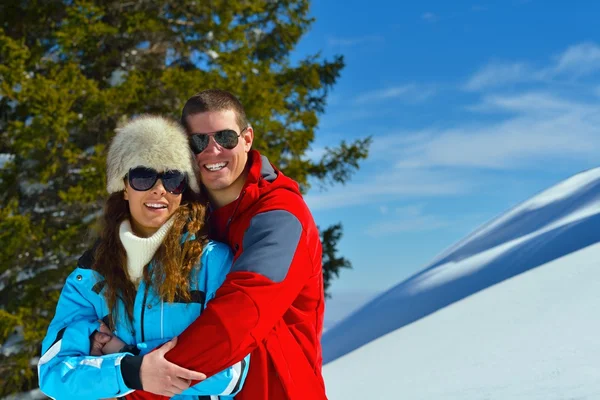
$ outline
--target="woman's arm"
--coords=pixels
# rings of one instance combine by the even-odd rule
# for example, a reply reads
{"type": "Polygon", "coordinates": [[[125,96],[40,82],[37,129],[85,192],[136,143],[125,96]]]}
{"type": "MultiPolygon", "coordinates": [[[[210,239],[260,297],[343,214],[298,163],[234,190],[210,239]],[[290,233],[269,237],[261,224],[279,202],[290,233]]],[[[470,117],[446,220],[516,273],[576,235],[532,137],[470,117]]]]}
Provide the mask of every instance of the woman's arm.
{"type": "Polygon", "coordinates": [[[100,326],[98,320],[101,316],[97,315],[93,302],[97,300],[89,294],[95,294],[90,290],[97,279],[92,270],[77,268],[67,279],[62,291],[56,308],[56,312],[42,344],[42,356],[38,363],[39,387],[47,395],[56,399],[95,399],[122,396],[132,391],[123,380],[121,372],[121,360],[129,353],[119,353],[101,356],[90,356],[90,337],[100,326]]]}

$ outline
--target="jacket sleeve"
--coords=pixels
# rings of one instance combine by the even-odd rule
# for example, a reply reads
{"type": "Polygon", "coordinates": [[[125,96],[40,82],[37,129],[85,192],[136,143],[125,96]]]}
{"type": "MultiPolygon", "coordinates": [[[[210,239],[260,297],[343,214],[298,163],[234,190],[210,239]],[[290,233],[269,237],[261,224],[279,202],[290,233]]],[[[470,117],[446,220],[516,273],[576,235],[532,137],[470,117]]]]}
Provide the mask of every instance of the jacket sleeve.
{"type": "MultiPolygon", "coordinates": [[[[297,216],[287,210],[274,210],[254,215],[243,237],[243,251],[233,265],[223,284],[205,310],[179,337],[177,346],[166,354],[167,359],[183,367],[203,372],[210,376],[241,360],[255,349],[258,345],[277,324],[296,298],[311,276],[322,271],[315,267],[314,255],[319,253],[316,248],[310,249],[308,245],[307,233],[297,216]]],[[[317,237],[312,246],[320,246],[317,232],[309,232],[317,237]]]]}
{"type": "Polygon", "coordinates": [[[39,387],[43,393],[55,399],[95,399],[122,396],[131,392],[124,382],[121,372],[121,361],[127,353],[120,353],[102,356],[90,356],[90,335],[99,328],[98,316],[92,300],[84,296],[87,291],[91,292],[89,284],[93,277],[92,271],[76,269],[68,278],[59,298],[54,318],[51,322],[42,345],[42,355],[38,363],[39,387]]]}
{"type": "Polygon", "coordinates": [[[243,387],[247,374],[249,366],[250,355],[247,355],[246,357],[232,366],[202,381],[181,393],[184,395],[209,396],[235,396],[243,387]]]}

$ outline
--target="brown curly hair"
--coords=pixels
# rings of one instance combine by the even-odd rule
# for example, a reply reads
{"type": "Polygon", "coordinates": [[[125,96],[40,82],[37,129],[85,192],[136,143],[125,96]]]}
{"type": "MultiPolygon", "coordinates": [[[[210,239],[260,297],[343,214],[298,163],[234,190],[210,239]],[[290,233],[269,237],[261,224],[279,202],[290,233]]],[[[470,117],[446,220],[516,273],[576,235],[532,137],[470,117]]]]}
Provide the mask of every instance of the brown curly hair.
{"type": "MultiPolygon", "coordinates": [[[[148,264],[144,269],[144,281],[148,286],[152,285],[157,294],[166,302],[173,302],[176,296],[190,301],[189,279],[191,271],[196,267],[201,268],[199,262],[204,247],[208,241],[207,228],[205,223],[206,211],[206,202],[203,196],[198,197],[190,189],[183,192],[181,204],[174,214],[174,223],[156,252],[152,261],[152,271],[149,271],[148,264]],[[195,236],[194,240],[186,240],[182,247],[181,239],[184,232],[195,236]]],[[[133,323],[133,310],[137,288],[128,275],[126,251],[119,237],[119,228],[122,221],[131,217],[128,204],[122,191],[110,195],[106,201],[99,241],[96,247],[94,269],[105,278],[104,295],[111,313],[111,329],[113,329],[118,316],[117,299],[121,298],[126,310],[128,323],[133,323]]]]}

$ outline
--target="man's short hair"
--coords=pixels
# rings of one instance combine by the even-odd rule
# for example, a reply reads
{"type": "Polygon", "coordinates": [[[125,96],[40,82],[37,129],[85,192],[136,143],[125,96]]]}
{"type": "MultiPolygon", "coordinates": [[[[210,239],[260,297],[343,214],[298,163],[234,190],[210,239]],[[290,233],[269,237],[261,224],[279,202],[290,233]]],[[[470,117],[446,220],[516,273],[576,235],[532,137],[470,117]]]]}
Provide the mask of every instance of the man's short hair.
{"type": "Polygon", "coordinates": [[[239,126],[240,130],[246,129],[249,125],[244,109],[240,101],[232,94],[224,90],[216,89],[209,89],[200,92],[188,99],[182,110],[181,123],[189,133],[190,129],[187,122],[187,117],[204,112],[234,111],[236,117],[236,121],[239,126]]]}

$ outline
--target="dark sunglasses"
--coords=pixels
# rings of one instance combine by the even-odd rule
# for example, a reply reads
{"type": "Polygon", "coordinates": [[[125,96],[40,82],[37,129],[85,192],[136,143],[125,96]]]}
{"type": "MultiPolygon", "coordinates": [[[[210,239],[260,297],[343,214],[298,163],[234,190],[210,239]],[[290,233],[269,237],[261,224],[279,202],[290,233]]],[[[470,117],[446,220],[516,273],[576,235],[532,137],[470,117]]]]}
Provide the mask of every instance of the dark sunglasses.
{"type": "Polygon", "coordinates": [[[226,149],[230,150],[236,147],[239,141],[239,138],[244,131],[249,128],[246,127],[238,134],[235,130],[227,129],[208,134],[206,133],[194,133],[190,135],[190,147],[195,154],[199,154],[207,148],[210,140],[210,136],[212,136],[218,145],[226,149]]]}
{"type": "Polygon", "coordinates": [[[153,188],[159,178],[160,178],[165,189],[170,193],[177,195],[182,193],[187,186],[186,176],[183,172],[175,170],[171,171],[167,171],[160,173],[153,169],[144,167],[137,167],[129,170],[127,176],[129,184],[135,191],[147,191],[153,188]]]}

